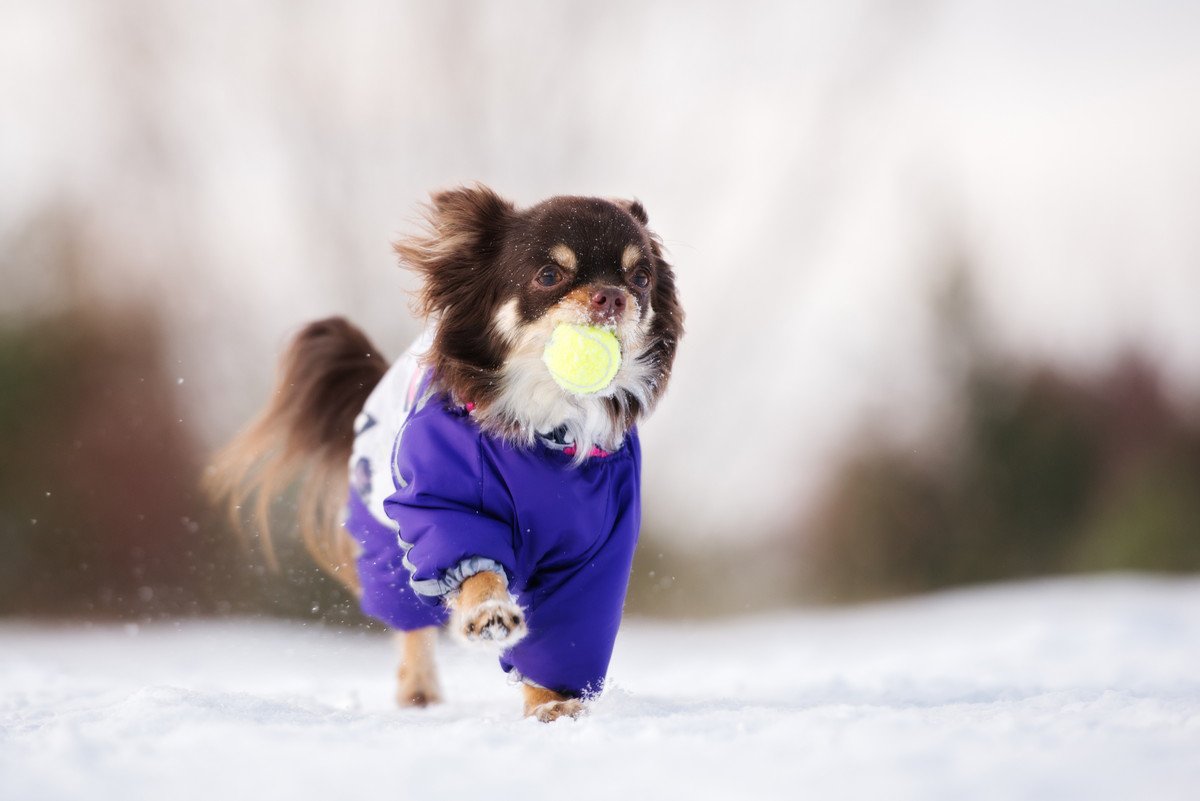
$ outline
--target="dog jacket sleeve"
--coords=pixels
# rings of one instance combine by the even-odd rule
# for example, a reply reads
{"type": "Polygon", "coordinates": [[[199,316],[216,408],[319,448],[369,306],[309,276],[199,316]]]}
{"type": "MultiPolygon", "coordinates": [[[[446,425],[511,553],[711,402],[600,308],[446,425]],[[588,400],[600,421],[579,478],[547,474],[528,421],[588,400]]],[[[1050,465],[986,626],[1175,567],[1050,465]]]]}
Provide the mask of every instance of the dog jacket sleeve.
{"type": "Polygon", "coordinates": [[[484,469],[479,431],[458,419],[467,413],[447,409],[436,396],[409,417],[393,454],[392,468],[395,492],[383,502],[386,514],[399,526],[398,543],[404,554],[403,565],[411,574],[410,585],[417,594],[430,603],[439,603],[443,596],[457,589],[464,579],[484,570],[498,571],[510,579],[514,574],[513,512],[504,492],[488,491],[487,482],[496,480],[484,469]]]}

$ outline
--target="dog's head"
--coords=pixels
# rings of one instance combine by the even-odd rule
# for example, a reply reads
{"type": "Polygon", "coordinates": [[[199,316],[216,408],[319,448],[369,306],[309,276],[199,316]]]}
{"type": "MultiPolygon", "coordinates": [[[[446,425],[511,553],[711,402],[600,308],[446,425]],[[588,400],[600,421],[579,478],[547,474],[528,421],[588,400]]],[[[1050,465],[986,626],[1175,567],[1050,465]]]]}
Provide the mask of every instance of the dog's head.
{"type": "Polygon", "coordinates": [[[606,450],[615,448],[638,419],[652,408],[666,387],[684,322],[671,269],[663,257],[661,243],[647,227],[647,214],[639,202],[579,197],[556,197],[522,210],[482,185],[435,193],[428,211],[428,231],[395,245],[402,259],[423,274],[422,311],[437,320],[436,337],[428,358],[439,383],[457,402],[474,404],[474,416],[486,430],[517,441],[532,442],[537,434],[564,427],[585,457],[594,445],[606,450]],[[610,327],[621,346],[622,363],[611,385],[593,395],[573,395],[558,386],[541,357],[554,328],[562,322],[610,327]]]}

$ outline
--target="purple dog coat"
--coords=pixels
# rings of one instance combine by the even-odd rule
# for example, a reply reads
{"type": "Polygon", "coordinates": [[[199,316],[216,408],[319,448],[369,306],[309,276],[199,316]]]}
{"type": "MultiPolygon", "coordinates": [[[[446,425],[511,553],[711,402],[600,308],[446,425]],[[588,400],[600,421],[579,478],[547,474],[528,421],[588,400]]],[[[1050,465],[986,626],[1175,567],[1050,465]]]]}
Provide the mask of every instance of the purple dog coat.
{"type": "Polygon", "coordinates": [[[527,616],[528,635],[500,657],[502,668],[536,684],[575,697],[601,689],[619,625],[640,523],[640,447],[634,430],[616,452],[573,466],[570,446],[552,433],[523,448],[483,433],[465,408],[453,405],[446,394],[429,391],[430,378],[410,362],[392,367],[406,382],[386,377],[358,420],[346,528],[362,546],[357,562],[365,613],[403,631],[438,624],[448,617],[442,600],[469,576],[486,569],[502,572],[527,616]],[[392,438],[390,457],[383,465],[366,445],[373,436],[377,444],[392,438]],[[400,422],[397,436],[378,416],[388,412],[400,422]]]}

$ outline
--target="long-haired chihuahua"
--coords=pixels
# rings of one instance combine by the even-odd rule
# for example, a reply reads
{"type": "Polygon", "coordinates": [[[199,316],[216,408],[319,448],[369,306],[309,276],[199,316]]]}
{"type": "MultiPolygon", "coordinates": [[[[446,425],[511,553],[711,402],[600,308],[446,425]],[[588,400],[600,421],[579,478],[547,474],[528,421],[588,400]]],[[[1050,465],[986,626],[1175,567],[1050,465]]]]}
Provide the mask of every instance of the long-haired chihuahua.
{"type": "Polygon", "coordinates": [[[673,273],[640,202],[562,196],[522,209],[481,185],[436,192],[427,211],[427,229],[395,245],[399,258],[424,278],[418,305],[427,320],[426,334],[390,368],[364,334],[341,317],[311,323],[296,336],[283,359],[273,397],[258,418],[219,454],[207,477],[210,490],[227,505],[242,529],[256,527],[271,562],[270,505],[290,488],[297,492],[299,531],[317,563],[357,593],[364,612],[403,633],[398,701],[420,707],[442,698],[432,654],[437,626],[499,650],[501,667],[523,686],[525,714],[546,721],[577,715],[603,684],[619,623],[640,522],[640,453],[636,423],[653,409],[667,385],[684,322],[673,273]]]}

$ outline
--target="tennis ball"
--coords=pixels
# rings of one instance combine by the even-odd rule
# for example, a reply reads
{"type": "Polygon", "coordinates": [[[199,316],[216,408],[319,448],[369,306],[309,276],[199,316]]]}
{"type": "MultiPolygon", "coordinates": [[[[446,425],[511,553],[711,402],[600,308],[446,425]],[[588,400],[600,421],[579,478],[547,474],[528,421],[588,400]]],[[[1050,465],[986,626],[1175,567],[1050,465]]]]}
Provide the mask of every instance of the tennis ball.
{"type": "Polygon", "coordinates": [[[554,330],[543,354],[543,360],[555,381],[566,391],[581,395],[591,394],[601,391],[611,383],[617,372],[621,362],[620,345],[611,331],[600,327],[563,324],[559,324],[554,330]]]}

